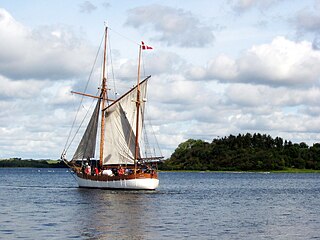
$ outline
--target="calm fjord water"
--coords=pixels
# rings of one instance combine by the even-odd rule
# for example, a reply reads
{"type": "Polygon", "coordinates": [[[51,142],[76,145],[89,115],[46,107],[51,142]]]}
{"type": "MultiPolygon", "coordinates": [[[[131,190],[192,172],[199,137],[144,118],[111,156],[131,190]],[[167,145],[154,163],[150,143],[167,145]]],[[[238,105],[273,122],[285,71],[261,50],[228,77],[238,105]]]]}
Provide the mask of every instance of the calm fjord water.
{"type": "Polygon", "coordinates": [[[64,169],[0,169],[0,239],[140,239],[295,239],[320,239],[320,174],[282,174],[242,173],[160,173],[160,188],[156,191],[146,191],[140,192],[79,189],[71,174],[64,169]]]}

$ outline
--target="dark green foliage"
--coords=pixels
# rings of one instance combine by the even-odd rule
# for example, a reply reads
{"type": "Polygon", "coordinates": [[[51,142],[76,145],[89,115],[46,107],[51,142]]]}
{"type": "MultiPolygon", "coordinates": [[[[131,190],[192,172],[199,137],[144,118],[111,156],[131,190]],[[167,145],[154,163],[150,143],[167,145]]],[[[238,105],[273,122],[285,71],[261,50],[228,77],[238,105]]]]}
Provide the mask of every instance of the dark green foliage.
{"type": "Polygon", "coordinates": [[[5,160],[1,160],[0,163],[0,167],[24,167],[43,168],[63,168],[67,167],[63,162],[59,161],[58,161],[55,163],[49,163],[45,160],[21,160],[21,158],[10,158],[12,159],[5,160]]]}
{"type": "Polygon", "coordinates": [[[263,171],[276,170],[282,170],[286,168],[309,169],[320,170],[320,143],[315,143],[311,148],[304,142],[299,144],[288,141],[278,137],[274,139],[269,135],[257,133],[252,134],[248,133],[247,134],[235,136],[231,135],[226,137],[215,139],[210,143],[200,140],[196,140],[190,139],[180,144],[169,159],[159,164],[159,169],[164,170],[211,170],[215,171],[224,170],[230,171],[239,170],[263,171]]]}

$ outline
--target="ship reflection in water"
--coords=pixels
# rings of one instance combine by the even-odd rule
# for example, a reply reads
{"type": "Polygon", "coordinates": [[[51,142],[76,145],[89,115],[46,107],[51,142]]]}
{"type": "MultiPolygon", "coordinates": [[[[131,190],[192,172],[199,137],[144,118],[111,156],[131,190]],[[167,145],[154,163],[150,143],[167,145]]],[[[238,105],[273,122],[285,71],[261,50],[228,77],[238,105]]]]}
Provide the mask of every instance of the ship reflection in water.
{"type": "Polygon", "coordinates": [[[79,189],[80,202],[82,206],[79,206],[79,211],[75,212],[74,218],[78,220],[79,226],[79,232],[82,237],[92,239],[152,239],[152,228],[157,226],[151,225],[155,217],[155,209],[150,206],[154,205],[150,201],[153,195],[158,193],[154,191],[115,191],[101,190],[79,189]]]}

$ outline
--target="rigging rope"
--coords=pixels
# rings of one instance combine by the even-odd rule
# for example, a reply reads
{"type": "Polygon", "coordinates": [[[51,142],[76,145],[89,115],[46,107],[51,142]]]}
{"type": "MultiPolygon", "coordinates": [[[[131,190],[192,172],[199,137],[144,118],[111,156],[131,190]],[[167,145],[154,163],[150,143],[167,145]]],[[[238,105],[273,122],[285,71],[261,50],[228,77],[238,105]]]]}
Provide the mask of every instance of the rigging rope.
{"type": "MultiPolygon", "coordinates": [[[[69,138],[70,140],[71,134],[73,129],[77,118],[84,98],[84,96],[82,96],[81,99],[79,106],[76,113],[75,117],[73,121],[72,126],[69,132],[67,140],[65,144],[64,149],[62,153],[62,155],[65,155],[73,141],[81,126],[84,120],[84,118],[82,121],[80,125],[72,139],[69,143],[69,138]],[[68,146],[68,143],[70,144],[68,146]]],[[[104,36],[103,36],[101,40],[100,45],[96,54],[96,56],[92,67],[87,81],[84,90],[85,93],[87,89],[93,72],[94,68],[96,64],[101,47],[103,42],[104,36]]]]}
{"type": "MultiPolygon", "coordinates": [[[[89,112],[92,107],[95,100],[92,100],[91,104],[86,113],[80,124],[75,133],[73,136],[73,137],[65,151],[66,153],[67,151],[70,147],[75,138],[83,124],[83,123],[87,116],[89,112]]],[[[98,92],[95,94],[98,94],[99,90],[98,92]]]]}
{"type": "Polygon", "coordinates": [[[133,40],[125,36],[120,33],[109,27],[107,28],[111,30],[123,38],[131,42],[132,43],[136,44],[136,45],[140,46],[140,43],[137,43],[133,40]]]}
{"type": "Polygon", "coordinates": [[[109,53],[110,59],[111,69],[114,88],[114,95],[116,101],[117,98],[117,93],[115,81],[115,77],[113,65],[112,55],[111,48],[112,50],[111,46],[110,37],[108,38],[109,42],[108,40],[109,49],[109,53]]]}
{"type": "Polygon", "coordinates": [[[158,142],[155,132],[153,128],[153,126],[151,122],[151,118],[149,117],[147,117],[147,121],[149,122],[149,125],[151,129],[153,135],[158,149],[160,153],[160,156],[163,156],[161,150],[161,149],[158,142]]]}

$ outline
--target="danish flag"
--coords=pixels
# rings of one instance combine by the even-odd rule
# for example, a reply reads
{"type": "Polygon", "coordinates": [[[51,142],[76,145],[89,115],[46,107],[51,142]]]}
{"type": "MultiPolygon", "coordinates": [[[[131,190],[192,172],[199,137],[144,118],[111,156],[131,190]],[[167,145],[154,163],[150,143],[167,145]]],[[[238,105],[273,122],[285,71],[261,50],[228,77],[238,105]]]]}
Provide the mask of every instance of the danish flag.
{"type": "Polygon", "coordinates": [[[142,50],[145,50],[154,49],[150,46],[145,45],[143,41],[141,42],[142,50]]]}

